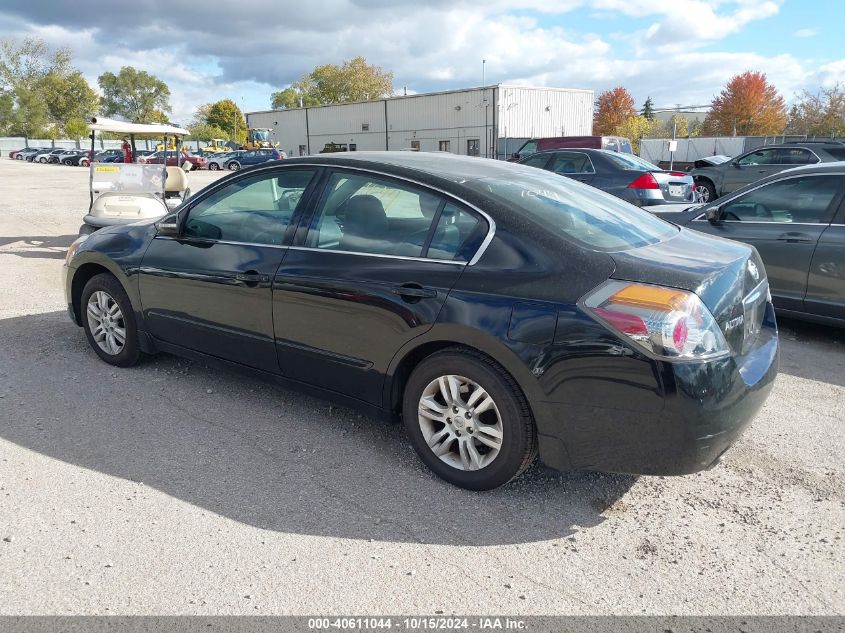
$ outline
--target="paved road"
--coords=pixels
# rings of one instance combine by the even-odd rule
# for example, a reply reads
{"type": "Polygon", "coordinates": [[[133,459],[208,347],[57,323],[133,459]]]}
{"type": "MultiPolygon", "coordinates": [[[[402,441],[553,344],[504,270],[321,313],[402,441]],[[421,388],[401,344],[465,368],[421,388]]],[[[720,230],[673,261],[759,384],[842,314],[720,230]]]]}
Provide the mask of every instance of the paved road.
{"type": "MultiPolygon", "coordinates": [[[[489,494],[468,493],[438,481],[417,462],[399,426],[388,426],[318,400],[164,355],[126,371],[101,363],[65,315],[59,277],[64,250],[74,237],[87,203],[85,169],[24,164],[2,159],[0,163],[0,614],[300,614],[313,613],[714,614],[828,614],[845,612],[842,541],[845,534],[845,332],[785,321],[781,372],[771,398],[749,431],[716,470],[681,478],[632,477],[586,473],[560,474],[537,466],[515,483],[489,494]]],[[[214,178],[212,173],[191,174],[193,188],[214,178]]]]}

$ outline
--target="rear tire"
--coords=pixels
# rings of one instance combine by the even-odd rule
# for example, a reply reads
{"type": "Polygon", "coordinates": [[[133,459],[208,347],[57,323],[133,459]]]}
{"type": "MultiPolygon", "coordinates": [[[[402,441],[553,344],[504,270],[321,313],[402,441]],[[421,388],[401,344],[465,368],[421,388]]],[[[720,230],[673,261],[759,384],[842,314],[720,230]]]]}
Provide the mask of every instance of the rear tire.
{"type": "Polygon", "coordinates": [[[210,164],[209,162],[208,169],[211,171],[215,171],[219,170],[219,167],[217,163],[213,162],[211,162],[210,164]]]}
{"type": "Polygon", "coordinates": [[[513,378],[493,360],[475,351],[462,348],[450,348],[427,357],[414,369],[405,387],[403,398],[403,422],[412,445],[423,462],[437,475],[453,485],[471,490],[489,490],[505,484],[525,471],[535,459],[537,452],[536,428],[527,401],[513,378]]]}
{"type": "Polygon", "coordinates": [[[133,308],[127,294],[117,279],[108,272],[93,277],[85,284],[80,301],[81,319],[88,341],[92,348],[102,360],[109,364],[120,367],[132,367],[142,358],[133,308]]]}
{"type": "Polygon", "coordinates": [[[90,165],[90,161],[87,159],[82,159],[81,161],[80,159],[79,165],[85,167],[89,167],[90,165]]]}
{"type": "Polygon", "coordinates": [[[233,161],[228,164],[228,169],[231,171],[239,171],[240,167],[240,164],[236,162],[233,161]]]}

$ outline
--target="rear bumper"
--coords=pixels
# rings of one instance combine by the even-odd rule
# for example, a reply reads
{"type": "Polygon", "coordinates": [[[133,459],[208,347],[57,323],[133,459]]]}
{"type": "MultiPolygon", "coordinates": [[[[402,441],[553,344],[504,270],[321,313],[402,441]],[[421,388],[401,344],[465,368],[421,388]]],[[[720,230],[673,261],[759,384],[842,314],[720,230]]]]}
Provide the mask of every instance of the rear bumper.
{"type": "Polygon", "coordinates": [[[671,197],[661,189],[631,189],[628,200],[639,206],[647,206],[678,203],[686,203],[691,204],[695,202],[695,198],[694,191],[691,190],[688,196],[682,198],[678,197],[671,197]]]}
{"type": "MultiPolygon", "coordinates": [[[[540,457],[547,465],[561,470],[582,469],[646,475],[683,475],[711,468],[741,434],[761,408],[771,390],[778,368],[778,337],[772,314],[771,327],[764,328],[757,346],[744,357],[731,357],[709,362],[677,363],[654,361],[653,368],[663,393],[662,410],[624,410],[617,404],[614,408],[581,404],[544,402],[535,407],[539,436],[540,457]]],[[[607,402],[619,402],[612,392],[612,381],[607,381],[607,402]]]]}

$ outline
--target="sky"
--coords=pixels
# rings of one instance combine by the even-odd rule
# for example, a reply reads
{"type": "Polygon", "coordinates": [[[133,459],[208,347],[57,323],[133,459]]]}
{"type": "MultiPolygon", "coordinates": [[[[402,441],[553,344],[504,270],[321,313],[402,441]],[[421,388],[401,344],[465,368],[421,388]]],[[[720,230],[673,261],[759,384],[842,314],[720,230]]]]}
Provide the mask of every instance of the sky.
{"type": "Polygon", "coordinates": [[[658,108],[708,104],[732,75],[747,70],[763,71],[790,102],[800,90],[816,91],[845,81],[845,48],[840,37],[845,18],[845,0],[406,0],[241,0],[237,2],[180,2],[172,0],[3,0],[0,4],[0,39],[38,36],[54,47],[70,47],[76,65],[93,86],[101,73],[131,65],[164,79],[171,89],[172,122],[188,125],[198,105],[224,98],[234,99],[245,111],[270,109],[271,92],[282,89],[321,63],[339,63],[358,55],[394,73],[395,92],[424,92],[482,85],[482,58],[487,82],[605,90],[623,84],[640,106],[649,95],[658,108]]]}

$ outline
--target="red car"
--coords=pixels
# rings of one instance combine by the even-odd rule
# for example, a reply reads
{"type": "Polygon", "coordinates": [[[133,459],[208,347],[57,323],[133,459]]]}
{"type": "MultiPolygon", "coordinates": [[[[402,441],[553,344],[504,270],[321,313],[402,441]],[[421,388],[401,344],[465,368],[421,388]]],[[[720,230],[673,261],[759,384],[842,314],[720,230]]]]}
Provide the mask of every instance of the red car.
{"type": "MultiPolygon", "coordinates": [[[[175,150],[169,150],[167,153],[167,165],[172,166],[180,165],[184,162],[189,162],[193,165],[193,169],[196,170],[205,168],[207,164],[207,159],[192,154],[186,151],[179,151],[180,157],[178,161],[175,150]]],[[[139,156],[137,162],[143,164],[163,164],[165,151],[157,151],[146,156],[139,156]]]]}
{"type": "Polygon", "coordinates": [[[17,150],[13,150],[8,153],[8,157],[13,160],[19,152],[24,151],[22,150],[26,148],[22,148],[17,150]]]}

